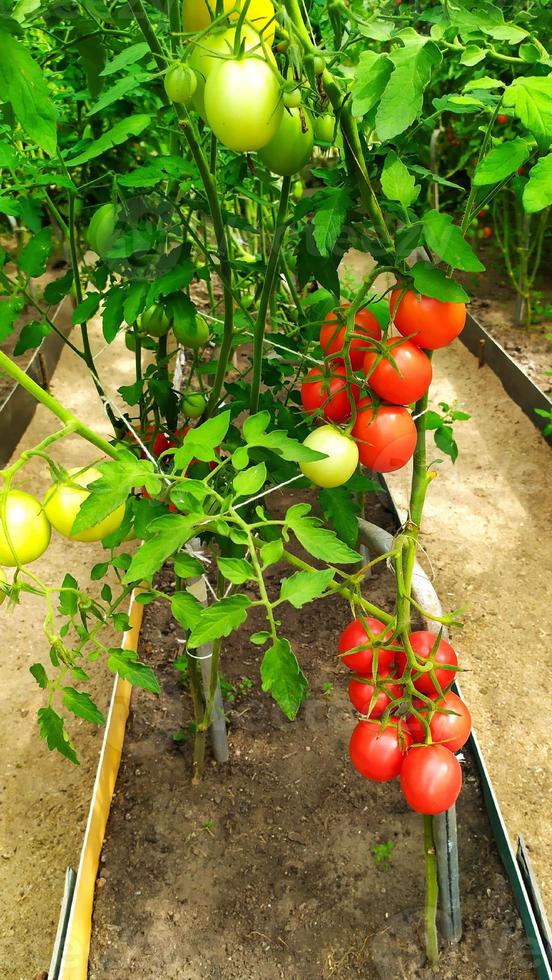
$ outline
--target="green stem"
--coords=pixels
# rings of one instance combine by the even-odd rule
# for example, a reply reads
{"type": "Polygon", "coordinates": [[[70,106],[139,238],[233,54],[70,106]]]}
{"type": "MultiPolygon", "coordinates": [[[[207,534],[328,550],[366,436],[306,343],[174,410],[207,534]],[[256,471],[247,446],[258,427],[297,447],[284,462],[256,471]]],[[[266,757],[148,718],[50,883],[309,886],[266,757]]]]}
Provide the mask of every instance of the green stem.
{"type": "Polygon", "coordinates": [[[281,247],[285,233],[287,211],[291,181],[291,177],[283,177],[279,205],[270,253],[267,265],[267,269],[260,300],[254,335],[253,372],[251,387],[250,410],[252,414],[258,411],[263,355],[263,345],[268,307],[276,278],[281,247]]]}
{"type": "Polygon", "coordinates": [[[434,965],[438,960],[439,955],[436,922],[438,898],[438,888],[437,865],[432,826],[432,817],[425,814],[423,818],[424,826],[424,840],[426,880],[425,923],[426,945],[426,951],[429,962],[434,965]]]}

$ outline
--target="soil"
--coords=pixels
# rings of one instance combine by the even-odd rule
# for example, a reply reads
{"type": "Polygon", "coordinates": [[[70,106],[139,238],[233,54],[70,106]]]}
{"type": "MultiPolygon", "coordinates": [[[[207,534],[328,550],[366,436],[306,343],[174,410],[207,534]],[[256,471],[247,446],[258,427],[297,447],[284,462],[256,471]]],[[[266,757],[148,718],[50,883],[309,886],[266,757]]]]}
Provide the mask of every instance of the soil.
{"type": "MultiPolygon", "coordinates": [[[[159,698],[138,690],[133,691],[133,709],[98,877],[89,980],[114,980],[130,975],[137,980],[233,980],[411,978],[529,978],[535,975],[512,895],[493,841],[470,754],[464,759],[464,786],[458,806],[464,930],[463,942],[444,950],[438,971],[425,965],[422,917],[424,889],[422,819],[407,808],[397,784],[369,784],[354,772],[347,758],[347,743],[356,719],[347,697],[348,672],[336,659],[337,638],[351,616],[343,600],[327,601],[300,611],[285,607],[284,629],[310,682],[311,695],[294,722],[289,724],[269,696],[260,692],[257,649],[247,642],[248,631],[265,627],[261,614],[252,616],[247,630],[232,634],[224,648],[223,670],[227,682],[240,692],[229,709],[231,763],[222,767],[210,762],[202,785],[190,786],[191,744],[176,745],[172,737],[191,722],[191,704],[172,664],[180,649],[167,604],[147,607],[141,641],[141,655],[156,668],[163,690],[159,698]],[[387,844],[391,857],[378,863],[373,850],[387,844]],[[250,692],[239,687],[244,675],[254,683],[250,692]]],[[[393,602],[391,573],[382,570],[369,579],[369,598],[389,608],[393,602]]],[[[275,567],[269,574],[270,589],[274,594],[286,569],[275,567]]],[[[381,504],[375,504],[369,518],[385,524],[381,504]]],[[[163,589],[171,588],[170,575],[165,571],[163,589]]]]}

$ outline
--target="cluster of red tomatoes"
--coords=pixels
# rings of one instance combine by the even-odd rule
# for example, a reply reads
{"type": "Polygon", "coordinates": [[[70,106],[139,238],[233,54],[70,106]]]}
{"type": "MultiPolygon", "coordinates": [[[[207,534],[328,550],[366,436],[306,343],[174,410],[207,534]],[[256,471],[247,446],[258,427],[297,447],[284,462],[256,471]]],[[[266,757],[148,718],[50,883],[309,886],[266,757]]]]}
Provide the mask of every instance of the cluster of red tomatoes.
{"type": "Polygon", "coordinates": [[[418,665],[432,667],[425,672],[410,667],[406,651],[382,622],[365,616],[350,623],[340,636],[339,651],[343,661],[355,674],[349,685],[349,696],[354,708],[364,717],[357,724],[351,736],[349,751],[352,764],[364,778],[382,782],[400,776],[402,792],[411,808],[422,814],[436,814],[450,808],[458,797],[462,782],[461,767],[454,753],[460,750],[469,737],[471,726],[470,714],[464,702],[450,690],[458,665],[457,655],[449,643],[426,630],[409,633],[408,642],[418,665]],[[391,713],[407,702],[405,696],[407,684],[418,694],[411,702],[409,714],[399,716],[391,713]]]}
{"type": "Polygon", "coordinates": [[[320,345],[325,357],[324,364],[309,371],[301,384],[301,399],[304,410],[330,423],[349,426],[344,430],[336,429],[330,424],[313,431],[304,442],[310,448],[327,454],[328,459],[302,465],[303,472],[317,485],[328,487],[341,485],[349,479],[359,462],[375,472],[392,472],[404,466],[413,455],[417,439],[416,426],[407,407],[418,401],[427,391],[432,379],[431,359],[426,352],[446,346],[459,335],[465,324],[466,308],[464,303],[443,302],[397,286],[390,295],[390,310],[399,335],[383,337],[378,320],[367,308],[356,314],[352,337],[347,343],[346,306],[327,316],[320,331],[320,345]]]}

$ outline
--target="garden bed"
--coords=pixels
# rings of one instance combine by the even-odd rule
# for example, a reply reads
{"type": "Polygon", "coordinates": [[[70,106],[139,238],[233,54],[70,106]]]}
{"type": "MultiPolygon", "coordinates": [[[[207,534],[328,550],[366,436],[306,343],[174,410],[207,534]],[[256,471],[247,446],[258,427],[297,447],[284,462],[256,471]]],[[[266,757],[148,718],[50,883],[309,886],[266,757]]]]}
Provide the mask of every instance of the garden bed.
{"type": "MultiPolygon", "coordinates": [[[[181,647],[166,605],[146,608],[140,655],[155,666],[163,689],[159,699],[137,689],[98,879],[89,978],[99,980],[129,972],[138,980],[162,976],[167,980],[269,980],[276,978],[428,977],[435,974],[425,966],[422,915],[424,893],[422,820],[407,807],[396,783],[382,785],[365,782],[350,767],[346,747],[355,719],[347,698],[348,671],[335,660],[338,636],[350,617],[346,603],[340,599],[299,611],[286,607],[285,628],[310,683],[311,695],[294,724],[288,723],[268,696],[259,693],[258,652],[240,632],[232,635],[224,648],[223,671],[235,699],[229,706],[231,762],[226,768],[211,763],[199,788],[189,785],[191,743],[173,740],[191,721],[191,704],[172,664],[181,647]]],[[[443,952],[439,976],[463,979],[535,976],[511,890],[494,845],[472,758],[466,756],[463,789],[458,805],[464,940],[443,952]]],[[[393,600],[392,577],[382,570],[369,579],[369,597],[390,607],[393,600]]],[[[372,501],[368,518],[391,526],[382,502],[372,501]]],[[[277,566],[269,574],[274,589],[282,575],[277,566]]]]}

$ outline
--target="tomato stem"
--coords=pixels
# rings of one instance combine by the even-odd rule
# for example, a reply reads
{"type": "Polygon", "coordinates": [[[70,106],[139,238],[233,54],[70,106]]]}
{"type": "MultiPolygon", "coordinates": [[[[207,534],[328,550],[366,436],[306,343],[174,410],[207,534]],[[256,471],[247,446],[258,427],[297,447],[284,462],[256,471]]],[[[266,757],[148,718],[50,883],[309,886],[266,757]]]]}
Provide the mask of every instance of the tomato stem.
{"type": "Polygon", "coordinates": [[[423,815],[426,880],[425,923],[426,952],[429,962],[434,965],[439,958],[438,941],[436,923],[438,896],[437,862],[433,834],[433,824],[432,817],[428,815],[423,815]]]}

